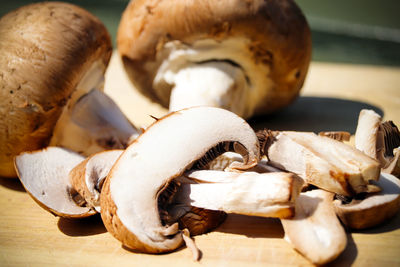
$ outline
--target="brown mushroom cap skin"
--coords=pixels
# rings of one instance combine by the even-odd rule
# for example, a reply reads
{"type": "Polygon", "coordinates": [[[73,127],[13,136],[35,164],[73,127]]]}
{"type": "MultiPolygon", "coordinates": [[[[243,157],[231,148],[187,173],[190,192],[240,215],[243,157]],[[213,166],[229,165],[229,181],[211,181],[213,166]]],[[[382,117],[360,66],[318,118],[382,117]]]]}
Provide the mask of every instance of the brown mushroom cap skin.
{"type": "Polygon", "coordinates": [[[0,96],[2,102],[0,108],[0,176],[9,177],[15,177],[16,173],[13,167],[13,158],[21,152],[39,149],[47,145],[56,122],[68,100],[82,77],[94,62],[100,60],[105,69],[110,59],[112,51],[111,39],[104,25],[94,16],[83,9],[71,4],[56,2],[45,2],[25,6],[11,12],[0,19],[0,96]]]}
{"type": "Polygon", "coordinates": [[[274,85],[255,109],[255,114],[270,113],[288,105],[297,97],[306,77],[311,56],[311,36],[309,27],[306,20],[301,11],[292,0],[264,0],[244,1],[240,0],[208,1],[156,1],[136,0],[130,2],[123,14],[118,31],[117,41],[118,49],[129,77],[137,89],[154,101],[168,108],[168,98],[162,99],[153,92],[152,85],[154,74],[146,70],[146,62],[154,62],[157,54],[167,42],[177,40],[185,44],[191,45],[197,40],[212,39],[220,41],[230,38],[243,38],[249,40],[247,48],[258,66],[270,66],[270,73],[265,73],[274,81],[274,85]]]}

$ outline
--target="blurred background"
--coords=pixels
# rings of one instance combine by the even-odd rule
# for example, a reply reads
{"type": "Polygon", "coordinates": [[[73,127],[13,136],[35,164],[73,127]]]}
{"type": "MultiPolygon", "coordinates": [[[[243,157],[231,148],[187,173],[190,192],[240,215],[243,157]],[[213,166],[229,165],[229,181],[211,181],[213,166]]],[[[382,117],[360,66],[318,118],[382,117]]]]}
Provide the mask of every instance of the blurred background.
{"type": "MultiPolygon", "coordinates": [[[[400,66],[400,0],[341,0],[331,1],[309,0],[295,0],[306,16],[312,30],[313,46],[313,61],[393,66],[400,66]]],[[[115,48],[115,39],[120,17],[129,0],[67,0],[67,1],[83,7],[100,18],[111,33],[115,48]]],[[[20,6],[37,1],[20,0],[2,1],[0,8],[0,16],[20,6]]]]}

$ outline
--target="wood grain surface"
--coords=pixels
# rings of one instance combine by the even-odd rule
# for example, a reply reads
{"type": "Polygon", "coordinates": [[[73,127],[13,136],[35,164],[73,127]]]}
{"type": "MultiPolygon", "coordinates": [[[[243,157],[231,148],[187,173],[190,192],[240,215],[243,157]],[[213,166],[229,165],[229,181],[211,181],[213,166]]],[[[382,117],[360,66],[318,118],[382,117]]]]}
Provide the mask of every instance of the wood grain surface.
{"type": "MultiPolygon", "coordinates": [[[[183,248],[172,253],[159,255],[137,254],[122,248],[119,242],[106,232],[99,216],[78,220],[71,220],[55,217],[37,205],[25,191],[18,180],[0,178],[0,266],[271,266],[307,266],[311,265],[307,260],[295,251],[291,247],[283,238],[284,233],[279,220],[235,215],[229,215],[226,221],[212,233],[195,237],[196,244],[202,252],[201,262],[193,262],[189,249],[183,248]]],[[[304,88],[299,99],[289,108],[277,114],[252,118],[249,122],[255,128],[285,129],[315,131],[328,130],[346,130],[354,133],[359,110],[363,108],[371,108],[400,125],[400,68],[394,68],[317,63],[313,62],[304,88]]],[[[400,266],[400,214],[379,227],[363,231],[348,233],[348,246],[338,259],[329,265],[334,266],[400,266]]],[[[145,127],[153,122],[151,116],[160,117],[167,111],[156,104],[151,103],[134,91],[123,71],[118,56],[114,53],[106,78],[106,91],[118,104],[131,121],[138,127],[145,127]]]]}

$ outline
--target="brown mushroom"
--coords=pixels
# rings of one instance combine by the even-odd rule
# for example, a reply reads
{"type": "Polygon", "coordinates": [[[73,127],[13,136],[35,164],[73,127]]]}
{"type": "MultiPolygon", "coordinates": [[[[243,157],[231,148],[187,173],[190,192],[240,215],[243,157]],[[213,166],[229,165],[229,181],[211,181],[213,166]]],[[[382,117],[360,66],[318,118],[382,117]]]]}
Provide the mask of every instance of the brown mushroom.
{"type": "Polygon", "coordinates": [[[379,162],[373,159],[351,146],[331,138],[317,135],[313,133],[303,132],[281,131],[283,132],[265,130],[258,133],[261,143],[261,148],[262,154],[266,155],[268,159],[268,163],[278,168],[295,173],[305,180],[305,182],[316,186],[322,189],[342,195],[351,196],[361,192],[367,192],[372,188],[369,184],[371,180],[379,180],[380,168],[379,162]]]}
{"type": "Polygon", "coordinates": [[[56,147],[48,147],[41,150],[30,152],[25,152],[19,155],[15,159],[15,163],[18,176],[22,184],[31,197],[42,207],[46,210],[58,216],[70,218],[80,218],[90,216],[96,213],[91,207],[85,206],[86,202],[73,187],[69,178],[69,172],[77,165],[84,160],[83,156],[67,149],[56,147]]]}
{"type": "MultiPolygon", "coordinates": [[[[159,198],[172,182],[186,171],[190,169],[200,168],[215,156],[229,150],[233,150],[240,153],[243,157],[243,163],[232,164],[230,168],[239,169],[248,169],[257,164],[259,156],[259,147],[258,140],[253,130],[244,120],[230,112],[222,109],[209,107],[195,107],[172,113],[157,121],[152,125],[124,151],[111,170],[103,186],[101,194],[101,215],[107,230],[127,247],[141,252],[158,253],[174,250],[183,244],[183,234],[178,228],[178,223],[163,223],[160,215],[163,211],[159,204],[159,198]]],[[[170,196],[165,201],[171,198],[174,192],[171,192],[170,196]]]]}
{"type": "Polygon", "coordinates": [[[320,189],[302,192],[296,201],[296,214],[294,218],[281,220],[285,233],[285,239],[298,251],[313,263],[318,265],[327,263],[338,257],[345,248],[347,243],[347,236],[336,215],[333,203],[334,194],[320,189]]]}
{"type": "Polygon", "coordinates": [[[63,146],[88,155],[96,151],[117,147],[127,143],[137,132],[110,98],[101,92],[104,81],[104,73],[112,52],[112,46],[110,37],[104,25],[90,13],[74,5],[60,2],[44,2],[24,6],[5,15],[0,20],[0,98],[2,102],[0,106],[0,176],[9,177],[16,177],[13,163],[14,157],[24,151],[32,151],[48,146],[63,146]],[[96,132],[87,131],[95,126],[96,132]]]}
{"type": "Polygon", "coordinates": [[[354,198],[347,202],[337,199],[334,201],[336,213],[344,224],[350,228],[357,229],[363,229],[375,226],[384,222],[397,214],[400,209],[400,180],[392,175],[387,173],[382,173],[379,180],[375,183],[381,188],[380,192],[372,193],[366,195],[360,198],[354,198]]]}
{"type": "Polygon", "coordinates": [[[130,2],[123,14],[119,27],[117,39],[118,47],[127,74],[137,89],[152,100],[171,110],[177,110],[191,106],[206,105],[224,108],[236,113],[246,119],[254,114],[262,114],[274,111],[290,104],[298,95],[307,73],[311,54],[311,40],[309,27],[300,9],[293,0],[260,0],[244,1],[238,0],[208,1],[163,1],[135,0],[130,2]]]}

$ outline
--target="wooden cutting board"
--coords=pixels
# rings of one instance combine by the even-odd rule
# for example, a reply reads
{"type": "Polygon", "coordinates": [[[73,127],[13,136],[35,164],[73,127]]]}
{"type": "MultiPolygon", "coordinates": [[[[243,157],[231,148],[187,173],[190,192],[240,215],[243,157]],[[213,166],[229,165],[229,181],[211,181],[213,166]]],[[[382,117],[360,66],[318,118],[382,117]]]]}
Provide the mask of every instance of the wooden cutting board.
{"type": "MultiPolygon", "coordinates": [[[[137,254],[124,249],[105,229],[99,216],[80,220],[71,220],[55,217],[38,206],[24,190],[18,180],[0,178],[0,266],[59,266],[243,266],[279,265],[286,266],[307,266],[311,265],[307,260],[295,251],[283,239],[284,232],[279,220],[232,215],[214,232],[194,238],[202,252],[201,262],[193,262],[189,250],[184,248],[172,253],[157,255],[137,254]]],[[[390,119],[400,126],[400,68],[393,68],[317,63],[313,62],[304,88],[300,98],[289,108],[279,114],[254,118],[249,121],[254,128],[270,127],[268,128],[317,131],[326,130],[347,130],[354,133],[359,110],[363,108],[372,108],[384,115],[384,119],[390,119]]],[[[349,233],[347,248],[336,261],[332,262],[331,266],[400,266],[400,213],[392,219],[377,228],[349,233]]],[[[149,115],[160,117],[167,111],[156,104],[151,103],[134,91],[123,71],[118,57],[115,52],[107,72],[105,90],[121,107],[130,120],[138,127],[145,127],[154,121],[149,115]]]]}

